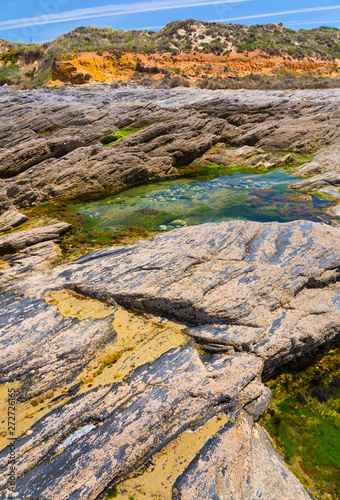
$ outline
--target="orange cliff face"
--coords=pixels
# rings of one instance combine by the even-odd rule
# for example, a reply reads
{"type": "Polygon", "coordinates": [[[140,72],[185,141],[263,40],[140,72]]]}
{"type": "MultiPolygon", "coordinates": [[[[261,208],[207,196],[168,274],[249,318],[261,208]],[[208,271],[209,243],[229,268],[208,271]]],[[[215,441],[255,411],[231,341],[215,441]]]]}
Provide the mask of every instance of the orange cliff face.
{"type": "Polygon", "coordinates": [[[281,70],[296,73],[313,73],[317,76],[323,76],[334,77],[338,75],[337,70],[340,66],[340,60],[328,61],[309,57],[300,59],[294,59],[290,56],[271,56],[265,53],[256,51],[247,53],[232,52],[228,55],[218,55],[195,52],[175,54],[167,53],[144,54],[132,53],[125,53],[118,57],[106,52],[99,54],[95,52],[80,52],[70,61],[55,61],[49,85],[77,83],[111,83],[115,81],[120,81],[124,82],[150,76],[154,79],[159,79],[168,76],[184,75],[193,81],[206,77],[227,77],[244,76],[248,74],[259,74],[274,75],[281,70]]]}
{"type": "Polygon", "coordinates": [[[125,54],[120,58],[110,55],[107,51],[100,55],[95,52],[81,52],[76,55],[76,57],[68,61],[56,61],[52,70],[52,77],[50,84],[87,83],[87,82],[98,83],[108,83],[119,80],[126,81],[130,80],[135,70],[137,62],[136,56],[132,54],[125,54]]]}

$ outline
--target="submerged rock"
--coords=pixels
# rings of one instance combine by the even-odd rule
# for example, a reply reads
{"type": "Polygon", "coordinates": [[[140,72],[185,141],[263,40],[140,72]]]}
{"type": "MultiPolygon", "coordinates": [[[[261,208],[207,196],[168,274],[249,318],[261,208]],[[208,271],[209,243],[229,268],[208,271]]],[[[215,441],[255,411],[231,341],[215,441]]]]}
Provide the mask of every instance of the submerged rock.
{"type": "Polygon", "coordinates": [[[171,220],[171,225],[178,226],[183,226],[183,227],[187,226],[187,222],[183,220],[177,219],[172,221],[171,220]]]}

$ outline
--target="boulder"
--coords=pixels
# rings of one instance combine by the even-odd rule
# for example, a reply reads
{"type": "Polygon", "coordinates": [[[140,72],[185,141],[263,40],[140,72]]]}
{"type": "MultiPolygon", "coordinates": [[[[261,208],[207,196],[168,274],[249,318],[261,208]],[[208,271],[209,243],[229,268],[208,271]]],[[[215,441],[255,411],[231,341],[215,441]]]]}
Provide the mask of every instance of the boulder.
{"type": "Polygon", "coordinates": [[[104,301],[111,298],[123,306],[162,315],[191,325],[190,334],[202,343],[229,351],[252,352],[264,360],[266,373],[270,373],[278,366],[319,347],[324,343],[339,338],[340,311],[337,305],[339,296],[340,230],[324,224],[300,221],[283,224],[275,223],[264,224],[248,221],[234,221],[217,224],[207,224],[178,229],[155,237],[149,242],[141,242],[125,247],[114,247],[93,252],[67,265],[67,278],[62,265],[49,277],[41,277],[44,287],[50,281],[58,287],[76,287],[77,291],[104,301]]]}

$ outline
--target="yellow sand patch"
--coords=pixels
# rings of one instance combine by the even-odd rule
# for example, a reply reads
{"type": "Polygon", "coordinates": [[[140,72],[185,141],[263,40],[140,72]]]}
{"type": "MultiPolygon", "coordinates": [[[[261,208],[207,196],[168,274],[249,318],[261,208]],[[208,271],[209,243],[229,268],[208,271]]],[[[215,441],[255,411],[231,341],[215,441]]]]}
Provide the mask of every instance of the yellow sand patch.
{"type": "Polygon", "coordinates": [[[1,259],[0,260],[0,270],[2,270],[10,268],[10,264],[7,262],[1,259]]]}
{"type": "Polygon", "coordinates": [[[188,342],[188,338],[181,333],[185,326],[180,324],[154,317],[149,317],[119,307],[115,314],[113,322],[113,328],[117,334],[115,341],[106,345],[104,349],[98,352],[94,360],[87,367],[83,376],[84,384],[80,392],[89,391],[88,386],[92,387],[120,382],[123,378],[131,373],[139,366],[153,361],[172,348],[178,347],[188,342]]]}
{"type": "MultiPolygon", "coordinates": [[[[137,367],[154,360],[172,348],[180,346],[190,341],[182,332],[185,326],[161,318],[134,312],[118,307],[114,314],[112,325],[117,335],[114,341],[99,349],[94,358],[79,374],[77,378],[64,385],[53,389],[25,402],[17,402],[15,411],[16,437],[20,437],[32,427],[36,422],[59,406],[64,404],[73,397],[67,394],[68,389],[76,383],[83,382],[78,394],[87,392],[100,385],[116,384],[122,382],[124,377],[132,373],[137,367]],[[63,394],[66,396],[62,399],[52,403],[52,400],[63,394]]],[[[77,317],[81,319],[97,319],[104,318],[112,314],[113,308],[102,302],[85,297],[70,290],[49,291],[45,297],[46,302],[56,306],[61,315],[68,317],[77,317]]],[[[19,391],[20,382],[0,385],[0,421],[4,422],[0,436],[0,450],[9,445],[7,420],[8,408],[8,390],[14,388],[19,391]]]]}
{"type": "Polygon", "coordinates": [[[102,319],[112,314],[113,308],[102,302],[85,297],[71,290],[56,290],[48,292],[45,296],[45,299],[48,304],[55,305],[62,316],[69,317],[77,317],[80,319],[102,319]]]}
{"type": "MultiPolygon", "coordinates": [[[[43,394],[37,398],[24,402],[16,402],[15,409],[15,437],[20,437],[32,427],[38,420],[55,409],[69,399],[70,397],[66,398],[52,404],[50,400],[68,391],[67,390],[74,382],[68,385],[70,386],[61,387],[55,390],[43,394]]],[[[8,391],[11,389],[19,390],[20,382],[15,382],[13,383],[8,383],[0,386],[0,419],[3,423],[0,435],[0,450],[4,448],[10,443],[9,436],[9,423],[7,418],[9,405],[8,402],[8,391]]]]}
{"type": "Polygon", "coordinates": [[[205,425],[195,431],[185,431],[172,441],[159,452],[153,456],[153,464],[146,469],[137,472],[136,476],[122,482],[117,485],[118,493],[117,500],[131,500],[131,498],[147,500],[171,500],[172,496],[172,488],[176,479],[193,459],[207,440],[212,436],[216,434],[227,421],[227,417],[224,413],[211,419],[205,425]]]}

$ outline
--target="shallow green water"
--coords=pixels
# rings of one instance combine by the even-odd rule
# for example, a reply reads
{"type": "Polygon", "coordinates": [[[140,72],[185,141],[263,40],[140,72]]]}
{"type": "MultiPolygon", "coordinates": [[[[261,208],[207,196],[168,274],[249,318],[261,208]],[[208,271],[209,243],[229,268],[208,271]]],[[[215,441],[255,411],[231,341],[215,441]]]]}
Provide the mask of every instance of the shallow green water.
{"type": "Polygon", "coordinates": [[[299,194],[290,189],[289,184],[297,182],[296,178],[281,169],[264,174],[247,174],[237,173],[230,175],[221,175],[212,179],[196,178],[195,180],[188,178],[159,182],[130,189],[118,195],[85,204],[78,204],[72,207],[76,212],[87,216],[86,224],[88,228],[117,231],[130,227],[140,227],[153,231],[164,231],[187,225],[215,222],[239,219],[265,222],[274,221],[284,222],[301,219],[316,221],[327,220],[327,216],[322,213],[332,202],[316,196],[299,194]]]}

